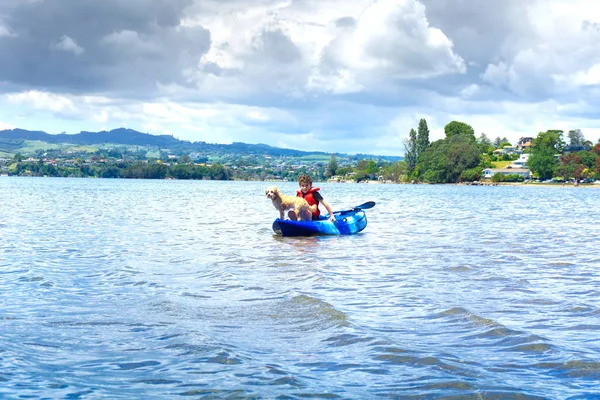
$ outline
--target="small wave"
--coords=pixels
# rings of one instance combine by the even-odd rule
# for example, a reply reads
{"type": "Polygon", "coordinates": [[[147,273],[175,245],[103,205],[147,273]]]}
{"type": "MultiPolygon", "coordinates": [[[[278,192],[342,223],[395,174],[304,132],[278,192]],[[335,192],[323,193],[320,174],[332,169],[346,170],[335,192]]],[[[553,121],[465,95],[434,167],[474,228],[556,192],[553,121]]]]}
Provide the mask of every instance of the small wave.
{"type": "Polygon", "coordinates": [[[179,384],[182,382],[177,380],[159,379],[148,379],[146,380],[139,380],[134,382],[139,383],[140,383],[152,385],[170,385],[179,384]]]}
{"type": "Polygon", "coordinates": [[[278,304],[274,309],[275,313],[270,313],[269,316],[274,319],[288,322],[289,329],[303,331],[327,329],[333,327],[338,327],[347,326],[348,322],[346,314],[336,309],[331,304],[306,295],[300,295],[288,300],[284,301],[278,304]]]}
{"type": "Polygon", "coordinates": [[[372,337],[361,337],[357,335],[349,334],[342,334],[344,335],[339,335],[326,339],[325,342],[328,342],[330,346],[337,347],[347,346],[352,344],[370,342],[376,339],[372,337]]]}
{"type": "MultiPolygon", "coordinates": [[[[437,315],[438,318],[449,317],[453,317],[455,323],[465,322],[477,329],[489,328],[475,333],[470,333],[463,338],[469,340],[483,341],[487,347],[490,341],[494,341],[494,346],[503,348],[507,351],[540,354],[558,350],[555,346],[546,339],[537,335],[526,332],[511,329],[491,319],[481,317],[463,308],[458,307],[443,312],[437,315]]],[[[467,326],[465,329],[470,332],[473,330],[467,326]]]]}
{"type": "Polygon", "coordinates": [[[433,316],[433,318],[442,318],[455,317],[452,319],[459,320],[464,320],[476,326],[481,327],[481,326],[486,327],[492,326],[493,327],[502,327],[502,325],[492,319],[484,318],[464,308],[460,307],[456,307],[451,309],[444,311],[433,316]]]}
{"type": "Polygon", "coordinates": [[[208,357],[200,358],[200,362],[204,362],[213,364],[230,365],[235,365],[242,364],[243,360],[232,352],[228,350],[222,350],[215,355],[208,357]]]}
{"type": "Polygon", "coordinates": [[[571,360],[566,362],[542,362],[531,365],[531,367],[544,370],[553,375],[563,375],[572,378],[600,379],[600,362],[587,360],[571,360]]]}
{"type": "Polygon", "coordinates": [[[126,370],[131,370],[157,366],[161,364],[160,362],[156,361],[140,361],[142,362],[122,363],[117,363],[116,365],[119,369],[126,370]]]}

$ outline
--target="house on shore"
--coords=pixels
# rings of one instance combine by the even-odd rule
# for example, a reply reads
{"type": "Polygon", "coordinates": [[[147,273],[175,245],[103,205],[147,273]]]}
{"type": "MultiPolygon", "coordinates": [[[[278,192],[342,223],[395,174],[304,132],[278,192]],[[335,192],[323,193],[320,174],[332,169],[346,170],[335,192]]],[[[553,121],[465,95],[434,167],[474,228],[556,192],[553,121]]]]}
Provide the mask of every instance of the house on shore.
{"type": "Polygon", "coordinates": [[[534,138],[532,137],[521,137],[518,142],[516,146],[518,150],[522,152],[529,148],[533,147],[533,142],[534,138]]]}
{"type": "Polygon", "coordinates": [[[518,159],[509,164],[511,168],[520,168],[522,169],[527,168],[526,165],[530,155],[529,153],[524,153],[526,154],[521,154],[518,159]]]}
{"type": "Polygon", "coordinates": [[[507,175],[517,175],[521,176],[526,179],[531,176],[529,168],[487,168],[483,170],[483,176],[486,180],[490,178],[496,174],[507,175]]]}

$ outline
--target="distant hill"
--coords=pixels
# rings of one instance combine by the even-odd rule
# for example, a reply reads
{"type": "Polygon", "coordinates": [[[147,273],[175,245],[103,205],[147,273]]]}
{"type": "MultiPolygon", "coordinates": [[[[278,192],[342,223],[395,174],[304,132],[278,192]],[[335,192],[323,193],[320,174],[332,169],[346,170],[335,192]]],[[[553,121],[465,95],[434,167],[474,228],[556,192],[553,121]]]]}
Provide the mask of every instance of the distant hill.
{"type": "MultiPolygon", "coordinates": [[[[230,144],[212,144],[204,142],[192,142],[177,139],[169,135],[153,135],[126,128],[120,128],[109,131],[93,132],[83,131],[77,134],[51,134],[41,131],[31,131],[20,129],[4,130],[0,131],[0,141],[8,145],[15,145],[24,140],[38,141],[55,144],[97,145],[108,144],[153,147],[170,150],[177,153],[188,152],[210,152],[245,155],[252,154],[262,154],[277,157],[284,156],[299,157],[315,155],[327,156],[331,153],[315,151],[311,152],[273,147],[265,144],[249,144],[238,142],[230,144]]],[[[369,158],[383,159],[389,161],[399,161],[402,157],[368,155],[362,154],[353,156],[335,153],[339,156],[358,159],[369,158]]]]}
{"type": "Polygon", "coordinates": [[[0,138],[5,139],[11,139],[34,140],[50,143],[65,143],[87,145],[109,143],[130,145],[166,147],[178,145],[183,142],[169,135],[154,135],[142,133],[131,129],[120,128],[109,131],[93,132],[82,131],[78,134],[51,134],[41,131],[31,131],[20,129],[6,130],[0,131],[0,138]]]}

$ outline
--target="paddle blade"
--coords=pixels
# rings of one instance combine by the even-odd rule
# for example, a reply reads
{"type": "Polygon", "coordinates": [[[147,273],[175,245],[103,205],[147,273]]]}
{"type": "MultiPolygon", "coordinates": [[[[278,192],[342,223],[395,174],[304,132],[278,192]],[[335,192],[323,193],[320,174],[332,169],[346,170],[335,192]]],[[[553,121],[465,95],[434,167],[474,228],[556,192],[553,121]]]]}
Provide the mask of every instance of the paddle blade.
{"type": "Polygon", "coordinates": [[[334,213],[343,214],[352,212],[356,210],[362,210],[369,209],[374,207],[376,203],[373,201],[369,201],[365,203],[360,205],[359,205],[347,210],[343,210],[334,212],[334,213]]]}
{"type": "Polygon", "coordinates": [[[365,203],[355,207],[355,208],[362,209],[362,210],[369,209],[374,207],[376,203],[373,201],[369,201],[365,203]]]}

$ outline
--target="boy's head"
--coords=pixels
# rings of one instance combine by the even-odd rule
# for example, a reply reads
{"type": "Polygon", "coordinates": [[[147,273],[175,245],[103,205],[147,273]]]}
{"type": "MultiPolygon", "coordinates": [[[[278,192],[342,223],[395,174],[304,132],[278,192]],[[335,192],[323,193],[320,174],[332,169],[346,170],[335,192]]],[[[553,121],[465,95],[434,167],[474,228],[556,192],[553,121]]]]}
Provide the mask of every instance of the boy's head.
{"type": "Polygon", "coordinates": [[[304,193],[311,189],[312,185],[312,178],[308,175],[304,174],[299,176],[298,181],[301,191],[304,193]]]}

